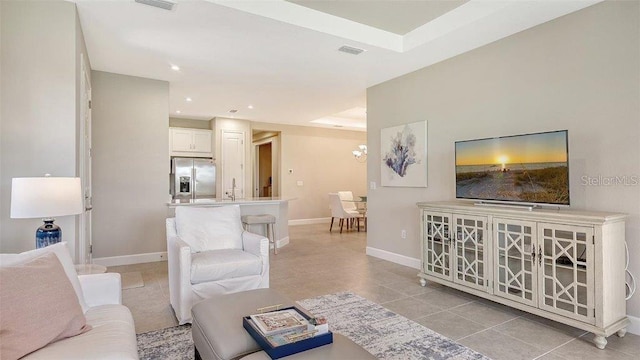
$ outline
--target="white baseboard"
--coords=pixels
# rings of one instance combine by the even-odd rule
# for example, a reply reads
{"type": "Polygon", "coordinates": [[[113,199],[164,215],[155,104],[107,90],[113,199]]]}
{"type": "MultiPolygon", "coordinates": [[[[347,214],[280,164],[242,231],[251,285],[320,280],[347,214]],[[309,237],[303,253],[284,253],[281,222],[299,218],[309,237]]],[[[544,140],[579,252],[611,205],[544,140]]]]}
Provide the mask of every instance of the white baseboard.
{"type": "Polygon", "coordinates": [[[110,257],[94,258],[92,263],[109,267],[110,266],[115,266],[128,265],[142,263],[161,261],[167,261],[167,252],[157,252],[155,253],[147,253],[131,255],[120,256],[110,257]]]}
{"type": "Polygon", "coordinates": [[[301,219],[289,220],[288,223],[289,226],[303,225],[316,224],[323,224],[327,223],[328,224],[330,222],[331,218],[314,218],[310,219],[301,219]]]}
{"type": "Polygon", "coordinates": [[[627,329],[628,332],[636,335],[640,335],[640,318],[628,315],[627,315],[631,322],[627,329]]]}
{"type": "Polygon", "coordinates": [[[417,269],[421,269],[421,260],[419,259],[413,258],[398,254],[383,250],[367,246],[366,249],[366,254],[374,257],[393,262],[402,265],[417,269]]]}
{"type": "Polygon", "coordinates": [[[288,245],[290,241],[290,240],[289,236],[282,238],[276,241],[276,245],[278,249],[282,248],[284,246],[288,245]]]}

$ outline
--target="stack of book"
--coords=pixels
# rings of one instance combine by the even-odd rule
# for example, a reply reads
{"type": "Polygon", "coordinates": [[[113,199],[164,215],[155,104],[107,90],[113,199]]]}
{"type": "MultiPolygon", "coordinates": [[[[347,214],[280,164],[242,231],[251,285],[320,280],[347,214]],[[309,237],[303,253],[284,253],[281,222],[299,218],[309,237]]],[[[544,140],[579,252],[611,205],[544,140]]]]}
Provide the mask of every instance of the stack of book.
{"type": "Polygon", "coordinates": [[[333,339],[332,335],[324,318],[311,318],[294,307],[247,316],[243,318],[243,325],[249,333],[273,359],[310,349],[319,346],[331,343],[333,339]]]}
{"type": "Polygon", "coordinates": [[[295,342],[328,332],[328,323],[316,324],[318,319],[307,319],[294,308],[287,309],[252,315],[249,316],[251,320],[265,338],[274,347],[295,342]]]}

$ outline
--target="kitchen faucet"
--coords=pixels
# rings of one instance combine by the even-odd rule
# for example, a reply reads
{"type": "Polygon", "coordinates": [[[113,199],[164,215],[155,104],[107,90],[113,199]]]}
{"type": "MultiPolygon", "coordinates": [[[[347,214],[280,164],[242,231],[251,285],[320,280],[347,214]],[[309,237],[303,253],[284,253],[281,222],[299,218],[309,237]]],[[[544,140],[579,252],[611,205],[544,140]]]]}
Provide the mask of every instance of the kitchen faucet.
{"type": "Polygon", "coordinates": [[[230,195],[230,199],[233,201],[235,201],[236,197],[236,192],[235,194],[236,188],[236,179],[234,178],[232,178],[232,191],[230,195]]]}

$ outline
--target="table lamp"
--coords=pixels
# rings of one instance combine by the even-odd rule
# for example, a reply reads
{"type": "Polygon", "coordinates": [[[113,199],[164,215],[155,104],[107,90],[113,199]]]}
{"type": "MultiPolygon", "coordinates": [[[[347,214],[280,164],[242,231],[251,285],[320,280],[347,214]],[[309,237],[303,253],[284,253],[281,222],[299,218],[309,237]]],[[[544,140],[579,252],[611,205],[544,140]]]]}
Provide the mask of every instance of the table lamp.
{"type": "Polygon", "coordinates": [[[62,232],[59,226],[55,224],[53,217],[59,216],[76,215],[83,212],[83,204],[81,182],[81,178],[63,177],[52,177],[47,174],[43,177],[12,178],[11,207],[11,218],[43,218],[44,224],[36,230],[36,248],[41,248],[61,241],[62,232]]]}

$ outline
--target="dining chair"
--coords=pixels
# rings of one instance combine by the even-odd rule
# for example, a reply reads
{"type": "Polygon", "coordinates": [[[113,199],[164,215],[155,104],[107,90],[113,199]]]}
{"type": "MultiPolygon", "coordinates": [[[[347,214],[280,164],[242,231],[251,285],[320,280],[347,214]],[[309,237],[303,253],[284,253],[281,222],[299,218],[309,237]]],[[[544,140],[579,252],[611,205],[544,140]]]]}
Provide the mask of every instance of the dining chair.
{"type": "MultiPolygon", "coordinates": [[[[338,194],[341,200],[344,209],[348,211],[357,211],[364,221],[364,226],[365,232],[367,227],[366,208],[366,201],[362,207],[357,204],[363,204],[362,202],[354,201],[354,197],[352,191],[339,191],[338,194]]],[[[354,219],[350,219],[351,223],[353,223],[354,219]]]]}
{"type": "Polygon", "coordinates": [[[338,191],[338,194],[342,203],[344,209],[347,210],[357,210],[357,208],[356,203],[352,201],[354,200],[352,191],[338,191]]]}
{"type": "Polygon", "coordinates": [[[344,208],[343,203],[338,193],[329,193],[329,198],[331,213],[331,218],[330,231],[331,233],[334,220],[337,218],[341,220],[339,221],[340,227],[340,233],[342,233],[344,225],[344,221],[347,220],[347,230],[350,226],[350,221],[355,219],[357,223],[358,232],[360,227],[359,228],[360,213],[356,210],[348,210],[344,208]]]}

